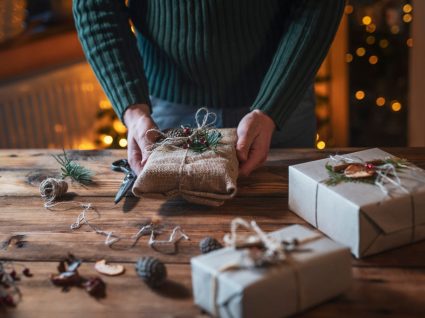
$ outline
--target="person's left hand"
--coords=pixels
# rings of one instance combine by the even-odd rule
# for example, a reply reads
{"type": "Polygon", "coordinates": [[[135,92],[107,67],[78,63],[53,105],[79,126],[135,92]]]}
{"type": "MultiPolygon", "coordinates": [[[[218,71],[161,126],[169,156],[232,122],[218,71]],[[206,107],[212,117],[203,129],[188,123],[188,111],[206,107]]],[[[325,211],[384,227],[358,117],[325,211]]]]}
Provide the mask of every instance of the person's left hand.
{"type": "Polygon", "coordinates": [[[240,164],[239,169],[239,175],[247,176],[254,170],[263,164],[267,158],[273,133],[276,127],[274,121],[267,115],[259,110],[254,110],[243,117],[238,126],[237,133],[238,138],[236,148],[238,159],[240,164]]]}

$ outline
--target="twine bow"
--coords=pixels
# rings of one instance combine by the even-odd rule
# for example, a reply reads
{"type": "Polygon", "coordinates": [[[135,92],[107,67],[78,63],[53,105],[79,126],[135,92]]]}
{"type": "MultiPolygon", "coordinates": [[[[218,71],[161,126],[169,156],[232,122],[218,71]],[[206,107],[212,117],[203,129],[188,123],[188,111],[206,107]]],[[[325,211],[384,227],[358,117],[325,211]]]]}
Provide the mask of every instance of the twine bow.
{"type": "Polygon", "coordinates": [[[302,245],[316,240],[322,238],[322,235],[317,233],[302,240],[295,238],[289,238],[281,240],[269,236],[259,227],[255,221],[248,222],[240,218],[234,218],[231,223],[231,233],[225,235],[223,239],[226,245],[238,249],[244,249],[249,251],[249,259],[243,257],[240,262],[228,263],[218,269],[218,273],[213,275],[212,285],[213,315],[217,317],[218,309],[217,299],[218,283],[218,274],[229,271],[255,267],[262,267],[270,265],[287,264],[293,271],[295,278],[297,289],[297,302],[296,306],[298,310],[302,308],[303,292],[300,280],[300,273],[296,261],[290,256],[294,252],[308,251],[307,250],[298,248],[302,245]],[[249,233],[240,233],[238,229],[242,227],[248,229],[249,233]]]}
{"type": "Polygon", "coordinates": [[[152,151],[160,146],[169,146],[180,147],[188,141],[194,139],[198,135],[203,133],[207,130],[214,126],[217,120],[217,116],[214,112],[210,112],[206,107],[203,107],[198,109],[195,115],[195,119],[197,127],[191,129],[191,134],[187,136],[176,136],[172,137],[158,129],[149,129],[145,134],[145,138],[151,140],[148,135],[155,134],[153,139],[159,139],[161,136],[163,139],[152,144],[149,150],[152,151]]]}

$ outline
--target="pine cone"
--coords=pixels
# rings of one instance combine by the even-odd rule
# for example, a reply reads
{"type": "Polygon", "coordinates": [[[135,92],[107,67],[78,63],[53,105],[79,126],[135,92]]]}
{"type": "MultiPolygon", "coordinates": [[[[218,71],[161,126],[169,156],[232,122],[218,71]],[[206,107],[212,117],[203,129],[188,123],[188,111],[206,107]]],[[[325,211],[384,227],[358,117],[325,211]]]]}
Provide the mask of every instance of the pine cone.
{"type": "Polygon", "coordinates": [[[210,237],[207,237],[200,241],[200,247],[201,253],[205,254],[215,250],[220,249],[223,247],[221,243],[219,242],[214,238],[210,237]]]}
{"type": "Polygon", "coordinates": [[[186,133],[185,135],[183,128],[171,128],[164,131],[168,138],[185,137],[186,137],[186,133]]]}
{"type": "Polygon", "coordinates": [[[159,287],[166,279],[167,273],[165,265],[159,260],[155,258],[151,257],[142,257],[136,262],[135,269],[137,274],[144,280],[146,284],[153,288],[159,287]]]}

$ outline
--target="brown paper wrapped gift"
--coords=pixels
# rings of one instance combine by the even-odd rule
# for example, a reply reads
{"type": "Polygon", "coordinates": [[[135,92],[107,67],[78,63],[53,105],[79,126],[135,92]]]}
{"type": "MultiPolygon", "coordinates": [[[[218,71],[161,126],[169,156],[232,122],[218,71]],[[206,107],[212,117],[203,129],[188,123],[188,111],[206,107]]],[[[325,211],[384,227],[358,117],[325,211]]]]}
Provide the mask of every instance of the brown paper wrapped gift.
{"type": "Polygon", "coordinates": [[[137,196],[152,196],[157,197],[158,195],[168,197],[181,196],[188,201],[199,204],[214,206],[219,206],[223,204],[225,200],[232,198],[236,193],[237,188],[238,164],[235,147],[236,139],[236,129],[218,129],[221,133],[223,137],[219,144],[215,150],[210,149],[201,153],[196,152],[190,149],[186,149],[174,145],[164,144],[157,147],[153,150],[144,168],[138,177],[133,187],[133,193],[137,196]]]}

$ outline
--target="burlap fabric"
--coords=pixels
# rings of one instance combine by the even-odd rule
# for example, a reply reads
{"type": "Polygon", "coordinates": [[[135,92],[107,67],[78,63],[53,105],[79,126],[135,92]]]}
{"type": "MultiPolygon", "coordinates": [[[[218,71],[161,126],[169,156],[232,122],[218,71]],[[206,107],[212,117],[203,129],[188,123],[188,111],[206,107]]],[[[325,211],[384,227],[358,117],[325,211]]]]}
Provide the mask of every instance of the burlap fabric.
{"type": "Polygon", "coordinates": [[[236,129],[217,129],[222,133],[223,137],[215,152],[214,150],[208,150],[202,153],[197,153],[192,150],[170,145],[162,145],[154,149],[141,173],[138,177],[133,187],[133,193],[137,196],[149,196],[158,197],[158,195],[168,197],[181,196],[188,201],[199,204],[214,206],[219,206],[236,194],[237,187],[238,165],[235,148],[236,138],[236,129]]]}

